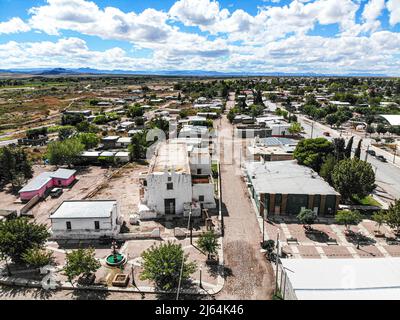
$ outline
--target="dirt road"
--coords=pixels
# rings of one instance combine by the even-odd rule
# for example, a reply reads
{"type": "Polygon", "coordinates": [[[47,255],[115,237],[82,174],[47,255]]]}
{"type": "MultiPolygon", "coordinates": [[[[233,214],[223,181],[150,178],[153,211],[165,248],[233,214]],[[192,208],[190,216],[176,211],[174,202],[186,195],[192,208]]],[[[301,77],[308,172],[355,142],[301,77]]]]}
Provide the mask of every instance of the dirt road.
{"type": "MultiPolygon", "coordinates": [[[[248,196],[244,182],[239,174],[237,161],[229,162],[230,161],[221,162],[222,192],[224,219],[224,224],[225,234],[223,243],[224,247],[224,259],[226,270],[226,282],[223,290],[217,297],[217,299],[270,299],[272,295],[274,278],[272,268],[260,251],[260,244],[262,237],[255,215],[253,206],[248,196]]],[[[232,126],[224,116],[221,122],[220,132],[225,138],[232,137],[232,126]]],[[[234,95],[232,95],[228,103],[227,110],[234,105],[234,95]]],[[[223,145],[220,152],[224,152],[223,145]]]]}

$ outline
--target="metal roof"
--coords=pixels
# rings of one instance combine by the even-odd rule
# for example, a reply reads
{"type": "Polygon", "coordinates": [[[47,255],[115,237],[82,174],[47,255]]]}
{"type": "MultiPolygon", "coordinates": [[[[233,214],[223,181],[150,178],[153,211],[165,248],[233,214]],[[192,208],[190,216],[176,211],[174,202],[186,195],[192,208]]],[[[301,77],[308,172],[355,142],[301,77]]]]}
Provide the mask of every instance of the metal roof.
{"type": "Polygon", "coordinates": [[[390,124],[391,125],[396,126],[400,126],[400,115],[379,115],[382,117],[386,119],[390,124]]]}
{"type": "Polygon", "coordinates": [[[298,144],[298,141],[293,139],[286,138],[280,137],[267,137],[265,138],[260,138],[259,140],[259,144],[267,146],[281,146],[285,145],[294,146],[298,144]]]}
{"type": "Polygon", "coordinates": [[[75,174],[76,174],[76,170],[64,169],[61,168],[54,172],[52,172],[50,173],[51,177],[58,179],[68,179],[75,174]]]}
{"type": "Polygon", "coordinates": [[[303,300],[371,300],[394,299],[398,300],[400,296],[400,258],[388,258],[348,259],[280,259],[297,298],[303,300]]]}
{"type": "Polygon", "coordinates": [[[72,218],[70,219],[79,218],[105,218],[110,217],[113,209],[117,204],[117,201],[113,200],[101,201],[89,200],[91,201],[64,201],[49,218],[54,219],[61,219],[72,218]]]}
{"type": "Polygon", "coordinates": [[[35,191],[39,190],[50,181],[54,178],[57,179],[69,179],[72,175],[76,174],[76,170],[62,169],[58,169],[57,171],[53,172],[44,172],[35,177],[26,185],[19,191],[19,193],[26,192],[35,191]]]}
{"type": "Polygon", "coordinates": [[[257,193],[288,194],[309,194],[332,195],[340,195],[334,189],[315,172],[311,169],[302,165],[298,165],[296,161],[273,161],[271,162],[246,162],[245,167],[252,184],[257,193]]]}
{"type": "Polygon", "coordinates": [[[51,177],[49,172],[44,172],[35,177],[26,185],[18,192],[20,193],[34,191],[40,190],[42,187],[52,180],[52,177],[51,177]]]}

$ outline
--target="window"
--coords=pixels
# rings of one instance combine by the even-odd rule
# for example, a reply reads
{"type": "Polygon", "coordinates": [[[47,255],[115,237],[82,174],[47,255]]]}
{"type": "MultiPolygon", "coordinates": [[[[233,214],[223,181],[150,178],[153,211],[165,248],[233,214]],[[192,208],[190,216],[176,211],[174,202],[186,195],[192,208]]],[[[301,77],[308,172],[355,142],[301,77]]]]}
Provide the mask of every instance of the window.
{"type": "Polygon", "coordinates": [[[168,182],[171,182],[172,180],[172,178],[170,177],[168,177],[168,182]]]}
{"type": "Polygon", "coordinates": [[[167,183],[167,190],[173,190],[173,183],[167,183]]]}
{"type": "Polygon", "coordinates": [[[199,200],[200,202],[204,202],[204,195],[199,195],[199,200]]]}
{"type": "Polygon", "coordinates": [[[72,222],[68,221],[67,220],[66,225],[67,230],[71,230],[72,228],[71,227],[71,223],[72,222]]]}
{"type": "Polygon", "coordinates": [[[202,174],[202,169],[197,169],[197,173],[198,175],[202,174]]]}
{"type": "Polygon", "coordinates": [[[95,226],[95,230],[100,230],[100,225],[99,221],[94,221],[95,226]]]}

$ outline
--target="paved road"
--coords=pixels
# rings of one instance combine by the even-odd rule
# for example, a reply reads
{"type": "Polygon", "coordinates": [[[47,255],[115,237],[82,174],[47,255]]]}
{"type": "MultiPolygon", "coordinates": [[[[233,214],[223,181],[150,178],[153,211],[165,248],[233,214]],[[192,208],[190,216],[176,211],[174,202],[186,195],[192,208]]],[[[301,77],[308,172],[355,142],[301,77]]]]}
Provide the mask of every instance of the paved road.
{"type": "MultiPolygon", "coordinates": [[[[221,160],[222,193],[223,203],[225,233],[223,242],[224,248],[224,259],[227,277],[223,291],[217,297],[217,299],[270,299],[273,292],[273,284],[274,280],[272,268],[260,251],[260,244],[262,237],[255,215],[253,207],[248,196],[244,182],[239,174],[237,161],[232,163],[227,157],[225,161],[221,160]]],[[[221,122],[221,128],[227,131],[223,131],[224,138],[231,138],[232,134],[232,127],[224,116],[221,122]]],[[[231,108],[234,102],[231,100],[227,105],[227,109],[231,108]]],[[[221,146],[221,153],[225,151],[221,146]]],[[[233,101],[235,96],[230,96],[233,101]]]]}
{"type": "MultiPolygon", "coordinates": [[[[373,167],[376,172],[377,185],[387,192],[388,194],[382,196],[387,196],[392,199],[396,198],[400,198],[400,168],[392,164],[391,162],[394,158],[389,158],[385,155],[388,159],[389,163],[383,163],[372,156],[368,156],[367,160],[373,167]]],[[[311,132],[313,133],[313,137],[324,137],[323,132],[328,131],[330,132],[331,136],[326,138],[330,140],[341,136],[340,132],[319,123],[315,122],[312,130],[312,121],[302,116],[298,116],[298,120],[302,125],[306,133],[306,137],[311,137],[311,132]]],[[[365,159],[366,151],[367,147],[370,143],[370,139],[364,139],[362,146],[361,159],[365,159]]],[[[349,140],[352,134],[343,132],[342,137],[346,139],[346,143],[349,140]]],[[[360,138],[359,136],[354,136],[353,148],[356,147],[360,138]]],[[[378,150],[376,154],[384,154],[384,152],[378,150]]],[[[377,151],[377,148],[373,149],[377,151]]]]}

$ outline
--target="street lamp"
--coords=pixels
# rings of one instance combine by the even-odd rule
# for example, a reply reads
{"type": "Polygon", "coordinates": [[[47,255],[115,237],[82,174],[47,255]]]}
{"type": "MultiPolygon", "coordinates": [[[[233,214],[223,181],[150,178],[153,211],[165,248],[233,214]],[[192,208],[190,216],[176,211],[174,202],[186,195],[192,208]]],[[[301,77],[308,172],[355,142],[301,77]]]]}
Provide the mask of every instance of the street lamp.
{"type": "Polygon", "coordinates": [[[202,290],[203,289],[202,280],[202,267],[200,267],[199,272],[199,286],[202,290]]]}

